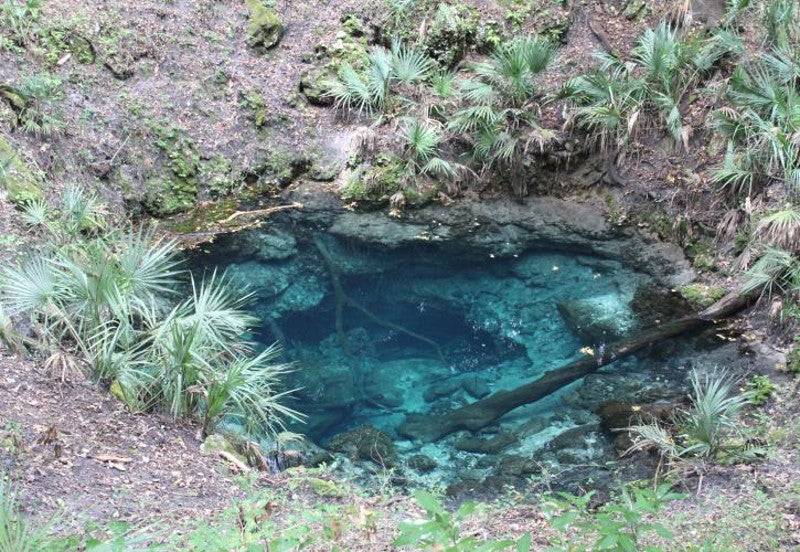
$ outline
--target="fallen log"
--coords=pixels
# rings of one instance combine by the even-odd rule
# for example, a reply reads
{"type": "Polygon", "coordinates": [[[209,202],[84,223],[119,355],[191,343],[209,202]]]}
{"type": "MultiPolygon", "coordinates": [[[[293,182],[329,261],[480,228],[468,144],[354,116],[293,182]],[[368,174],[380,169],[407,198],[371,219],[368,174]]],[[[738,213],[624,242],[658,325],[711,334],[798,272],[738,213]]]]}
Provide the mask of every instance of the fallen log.
{"type": "Polygon", "coordinates": [[[686,317],[650,328],[608,346],[596,356],[588,356],[546,373],[536,380],[511,390],[500,391],[476,402],[466,405],[444,415],[407,414],[405,422],[397,429],[401,434],[416,440],[431,442],[460,430],[477,431],[489,425],[507,413],[519,407],[539,400],[619,359],[629,356],[653,344],[694,331],[698,331],[711,326],[717,321],[728,317],[743,309],[760,294],[761,289],[744,292],[734,292],[727,295],[710,307],[697,315],[686,317]]]}

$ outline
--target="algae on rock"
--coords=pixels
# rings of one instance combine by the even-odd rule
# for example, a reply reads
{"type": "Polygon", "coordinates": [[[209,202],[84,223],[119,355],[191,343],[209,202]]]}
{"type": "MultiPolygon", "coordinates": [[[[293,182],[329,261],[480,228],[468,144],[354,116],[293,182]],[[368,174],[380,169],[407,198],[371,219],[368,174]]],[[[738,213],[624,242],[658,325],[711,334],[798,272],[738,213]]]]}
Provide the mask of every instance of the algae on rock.
{"type": "Polygon", "coordinates": [[[247,29],[248,46],[255,48],[260,48],[267,50],[276,46],[282,37],[284,30],[283,25],[276,11],[268,7],[260,0],[247,0],[246,3],[250,13],[247,29]]]}
{"type": "Polygon", "coordinates": [[[0,185],[6,191],[8,200],[16,205],[20,205],[45,198],[40,186],[41,180],[37,173],[28,166],[11,144],[4,136],[0,134],[0,185]]]}

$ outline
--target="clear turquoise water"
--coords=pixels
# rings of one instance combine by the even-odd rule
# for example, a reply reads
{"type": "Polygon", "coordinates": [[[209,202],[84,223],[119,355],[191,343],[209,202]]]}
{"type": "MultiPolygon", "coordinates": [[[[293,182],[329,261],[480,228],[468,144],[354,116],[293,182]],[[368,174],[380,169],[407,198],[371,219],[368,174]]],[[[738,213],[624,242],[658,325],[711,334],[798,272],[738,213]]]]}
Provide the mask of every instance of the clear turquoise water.
{"type": "MultiPolygon", "coordinates": [[[[309,415],[308,425],[297,429],[322,446],[339,432],[370,423],[394,439],[401,456],[422,453],[436,459],[441,467],[425,477],[448,479],[457,467],[479,467],[480,455],[454,450],[450,439],[435,444],[405,441],[396,431],[408,412],[443,413],[496,390],[511,388],[581,356],[581,347],[597,348],[605,338],[580,334],[566,320],[558,306],[574,300],[591,301],[623,332],[633,330],[638,323],[629,306],[638,288],[651,284],[648,278],[609,260],[561,252],[535,251],[504,258],[455,246],[425,242],[396,250],[345,241],[306,228],[275,228],[222,241],[194,260],[201,267],[220,265],[257,295],[252,309],[262,322],[254,337],[265,344],[279,341],[285,348],[285,360],[297,361],[298,369],[285,384],[296,389],[294,407],[309,415]],[[347,300],[336,296],[332,268],[347,300]],[[333,262],[326,264],[317,244],[321,243],[333,262]],[[341,304],[341,326],[337,328],[337,304],[341,304]]],[[[576,399],[576,385],[560,394],[507,415],[499,430],[519,433],[513,452],[531,455],[564,430],[595,420],[586,401],[576,399]]],[[[637,367],[622,365],[635,382],[637,367]]],[[[607,399],[618,398],[610,387],[607,399]]]]}

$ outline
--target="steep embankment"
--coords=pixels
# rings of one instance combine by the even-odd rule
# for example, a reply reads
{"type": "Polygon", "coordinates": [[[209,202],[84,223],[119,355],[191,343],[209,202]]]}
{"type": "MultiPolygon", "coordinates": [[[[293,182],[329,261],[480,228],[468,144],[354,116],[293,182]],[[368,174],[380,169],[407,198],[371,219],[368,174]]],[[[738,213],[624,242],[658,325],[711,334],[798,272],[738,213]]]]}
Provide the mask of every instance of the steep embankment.
{"type": "MultiPolygon", "coordinates": [[[[6,193],[0,205],[3,256],[24,257],[29,238],[14,207],[75,182],[100,190],[113,213],[164,217],[194,211],[173,227],[180,231],[204,230],[208,218],[225,219],[238,210],[348,187],[353,173],[397,185],[395,158],[404,151],[396,136],[396,122],[371,129],[358,126],[373,119],[349,117],[326,106],[318,85],[345,61],[363,60],[369,42],[388,42],[382,34],[390,26],[421,39],[434,54],[463,70],[463,60],[483,59],[489,47],[517,34],[540,32],[562,43],[552,66],[538,78],[544,93],[554,92],[565,79],[593,63],[592,51],[629,52],[641,30],[673,15],[674,2],[600,1],[577,3],[476,1],[453,3],[453,16],[392,11],[382,3],[345,0],[327,3],[276,1],[282,32],[278,34],[268,13],[251,1],[98,2],[55,0],[38,5],[3,0],[0,54],[0,173],[6,193]],[[364,162],[362,153],[379,152],[374,161],[364,162]],[[351,165],[365,165],[361,174],[351,165]]],[[[84,383],[64,384],[47,379],[36,365],[8,356],[0,368],[0,411],[3,463],[22,492],[26,510],[46,516],[63,503],[66,531],[84,514],[98,521],[209,517],[228,500],[241,495],[217,458],[198,456],[195,428],[126,412],[103,391],[84,383]]],[[[676,236],[689,244],[697,268],[725,268],[729,261],[717,258],[710,236],[725,205],[709,184],[709,168],[724,155],[703,124],[715,102],[693,98],[682,105],[692,139],[691,148],[666,148],[663,135],[643,129],[625,159],[594,156],[581,136],[563,131],[566,111],[559,103],[543,105],[537,98],[541,127],[557,133],[549,151],[525,161],[526,191],[578,198],[599,189],[604,200],[590,211],[545,198],[503,208],[479,201],[506,191],[508,174],[494,182],[483,173],[417,199],[445,203],[468,196],[464,205],[431,208],[455,235],[464,218],[507,223],[534,240],[547,235],[556,203],[582,222],[587,233],[631,220],[663,236],[676,236]]],[[[777,417],[758,431],[782,444],[773,460],[756,468],[720,468],[704,481],[700,495],[667,515],[677,519],[686,508],[699,536],[741,523],[729,505],[739,503],[751,522],[732,538],[743,549],[758,541],[788,547],[797,542],[797,506],[788,495],[798,463],[796,418],[775,411],[777,417]]],[[[353,499],[363,530],[340,545],[350,549],[389,549],[395,505],[353,499]],[[370,521],[371,509],[381,511],[381,534],[370,521]]],[[[488,519],[493,534],[538,529],[542,524],[536,513],[520,508],[488,519]]],[[[724,2],[694,2],[696,19],[714,26],[724,2]]],[[[341,500],[325,484],[288,501],[341,500]]],[[[508,236],[491,230],[468,237],[500,251],[508,236]]],[[[632,239],[623,255],[668,246],[632,239]]],[[[761,348],[742,345],[748,355],[761,348]]],[[[262,476],[262,483],[286,482],[262,476]]],[[[412,212],[406,218],[428,222],[412,212]]],[[[795,405],[778,405],[790,414],[795,405]]],[[[546,476],[535,491],[548,487],[546,476]]],[[[407,189],[403,201],[414,202],[407,189]]]]}

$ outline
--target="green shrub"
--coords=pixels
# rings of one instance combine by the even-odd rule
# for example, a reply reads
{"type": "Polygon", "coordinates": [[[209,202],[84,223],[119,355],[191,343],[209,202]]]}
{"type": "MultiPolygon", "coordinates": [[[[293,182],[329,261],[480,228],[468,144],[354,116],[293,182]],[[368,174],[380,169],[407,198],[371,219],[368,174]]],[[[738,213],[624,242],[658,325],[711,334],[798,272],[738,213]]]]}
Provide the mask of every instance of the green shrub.
{"type": "Polygon", "coordinates": [[[775,385],[769,377],[764,375],[755,375],[747,382],[746,389],[750,394],[752,403],[758,405],[764,404],[772,395],[775,389],[775,385]]]}
{"type": "Polygon", "coordinates": [[[569,550],[604,550],[627,551],[641,550],[641,539],[645,534],[654,533],[670,542],[675,536],[663,525],[652,519],[667,502],[686,496],[672,492],[670,484],[663,484],[654,489],[634,487],[623,490],[619,500],[607,503],[595,511],[590,511],[589,507],[594,491],[580,497],[562,493],[559,499],[554,499],[547,504],[546,511],[550,525],[566,535],[559,544],[569,550]]]}
{"type": "Polygon", "coordinates": [[[690,409],[675,413],[672,427],[666,427],[657,422],[628,427],[634,442],[629,451],[656,449],[670,462],[676,464],[694,459],[725,462],[747,461],[762,456],[763,450],[748,447],[742,436],[741,416],[745,407],[753,401],[752,392],[736,393],[735,383],[725,372],[700,374],[696,369],[691,374],[692,393],[690,409]]]}
{"type": "Polygon", "coordinates": [[[394,546],[413,546],[415,550],[432,550],[452,552],[495,551],[514,549],[520,552],[527,552],[531,545],[531,536],[527,533],[517,540],[480,540],[474,536],[461,537],[461,524],[472,516],[477,508],[476,503],[468,502],[459,507],[454,513],[449,513],[435,496],[427,492],[418,490],[414,492],[416,500],[426,513],[426,519],[422,521],[404,521],[399,524],[400,535],[394,542],[394,546]]]}
{"type": "Polygon", "coordinates": [[[41,236],[39,252],[18,265],[5,268],[2,286],[4,304],[9,313],[28,317],[40,340],[33,345],[45,359],[45,366],[78,367],[85,363],[97,378],[112,384],[116,394],[134,409],[157,409],[175,416],[191,415],[199,418],[208,433],[225,418],[233,418],[256,433],[271,432],[281,428],[284,418],[298,419],[299,415],[281,404],[280,378],[291,366],[273,363],[280,351],[274,346],[258,352],[243,337],[255,320],[243,310],[250,296],[234,290],[225,276],[214,274],[199,283],[190,275],[185,300],[175,301],[181,285],[180,260],[173,244],[156,238],[154,229],[110,229],[97,197],[74,187],[65,194],[58,210],[35,213],[30,208],[27,215],[41,236]]]}

